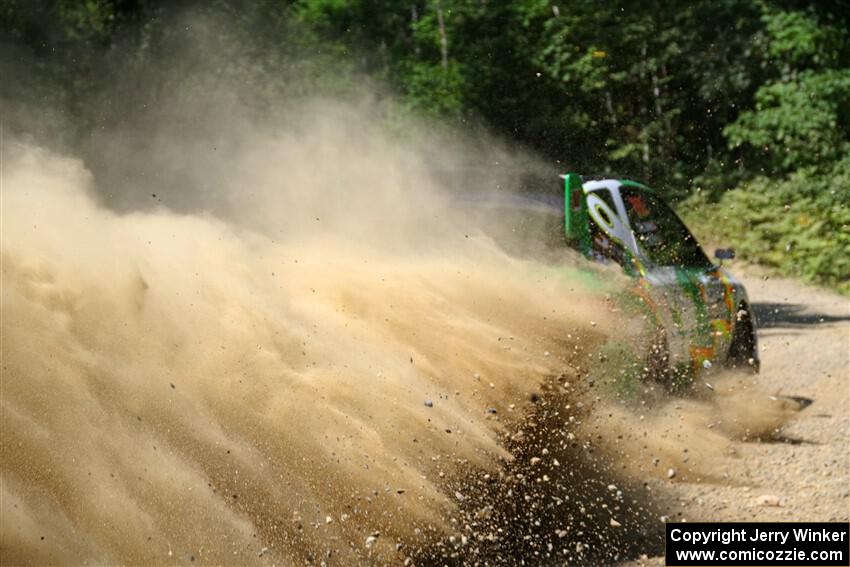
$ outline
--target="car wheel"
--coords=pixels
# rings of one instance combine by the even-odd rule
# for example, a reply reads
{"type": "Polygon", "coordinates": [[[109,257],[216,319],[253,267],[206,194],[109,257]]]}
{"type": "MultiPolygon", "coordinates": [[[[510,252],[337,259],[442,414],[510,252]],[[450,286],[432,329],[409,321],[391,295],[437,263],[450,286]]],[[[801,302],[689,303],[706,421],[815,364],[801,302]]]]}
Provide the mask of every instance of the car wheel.
{"type": "Polygon", "coordinates": [[[735,368],[742,368],[748,369],[754,372],[758,372],[757,355],[755,351],[756,345],[754,324],[748,306],[743,303],[738,309],[727,359],[728,366],[735,368]]]}

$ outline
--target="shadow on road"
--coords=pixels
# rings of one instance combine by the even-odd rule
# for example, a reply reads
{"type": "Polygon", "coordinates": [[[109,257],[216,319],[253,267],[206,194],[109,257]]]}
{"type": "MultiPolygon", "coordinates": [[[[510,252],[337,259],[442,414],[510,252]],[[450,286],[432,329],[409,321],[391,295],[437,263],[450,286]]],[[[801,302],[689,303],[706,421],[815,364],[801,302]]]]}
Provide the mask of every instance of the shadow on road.
{"type": "Polygon", "coordinates": [[[751,304],[760,328],[791,327],[798,327],[833,323],[843,321],[850,321],[850,316],[838,316],[819,313],[806,312],[806,306],[792,303],[756,303],[751,304]]]}

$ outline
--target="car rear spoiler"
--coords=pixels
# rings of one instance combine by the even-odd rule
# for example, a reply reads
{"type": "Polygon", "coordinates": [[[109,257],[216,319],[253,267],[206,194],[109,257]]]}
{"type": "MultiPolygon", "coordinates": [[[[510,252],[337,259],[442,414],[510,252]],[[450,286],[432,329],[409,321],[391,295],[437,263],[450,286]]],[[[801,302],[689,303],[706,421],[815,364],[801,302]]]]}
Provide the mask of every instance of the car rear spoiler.
{"type": "Polygon", "coordinates": [[[567,240],[578,245],[579,249],[585,252],[584,248],[589,246],[589,237],[586,201],[582,187],[583,181],[580,175],[572,173],[558,175],[564,182],[564,229],[567,240]]]}

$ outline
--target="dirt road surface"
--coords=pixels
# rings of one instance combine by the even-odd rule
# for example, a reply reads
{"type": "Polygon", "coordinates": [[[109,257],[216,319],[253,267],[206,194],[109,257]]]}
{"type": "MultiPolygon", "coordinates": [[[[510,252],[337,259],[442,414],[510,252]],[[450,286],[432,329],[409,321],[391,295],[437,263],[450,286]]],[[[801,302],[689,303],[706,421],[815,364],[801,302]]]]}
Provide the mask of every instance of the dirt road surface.
{"type": "MultiPolygon", "coordinates": [[[[798,414],[773,441],[733,442],[726,483],[681,483],[654,481],[655,489],[670,496],[668,516],[674,521],[847,521],[850,516],[850,300],[837,294],[803,285],[796,281],[769,277],[753,267],[742,274],[733,267],[745,283],[758,320],[762,367],[755,379],[762,389],[771,394],[801,396],[813,399],[813,404],[798,414]]],[[[641,565],[664,565],[663,558],[651,558],[628,563],[630,567],[641,565]]]]}

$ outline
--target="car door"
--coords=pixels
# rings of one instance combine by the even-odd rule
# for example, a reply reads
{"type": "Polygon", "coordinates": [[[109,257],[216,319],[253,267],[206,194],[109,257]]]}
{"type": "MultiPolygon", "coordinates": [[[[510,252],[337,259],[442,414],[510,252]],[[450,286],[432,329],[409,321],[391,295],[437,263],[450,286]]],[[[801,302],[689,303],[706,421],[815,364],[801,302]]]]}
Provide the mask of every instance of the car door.
{"type": "Polygon", "coordinates": [[[643,273],[660,299],[659,308],[664,312],[664,318],[673,324],[666,329],[673,365],[678,370],[695,376],[711,365],[721,351],[718,338],[729,330],[729,312],[723,300],[725,292],[723,284],[714,274],[716,267],[709,261],[691,233],[674,212],[658,197],[640,185],[623,182],[617,195],[622,206],[623,217],[634,237],[635,253],[641,264],[643,273]]]}

